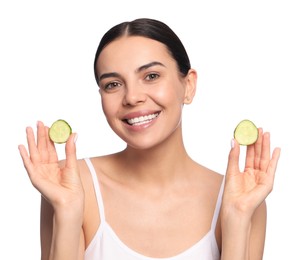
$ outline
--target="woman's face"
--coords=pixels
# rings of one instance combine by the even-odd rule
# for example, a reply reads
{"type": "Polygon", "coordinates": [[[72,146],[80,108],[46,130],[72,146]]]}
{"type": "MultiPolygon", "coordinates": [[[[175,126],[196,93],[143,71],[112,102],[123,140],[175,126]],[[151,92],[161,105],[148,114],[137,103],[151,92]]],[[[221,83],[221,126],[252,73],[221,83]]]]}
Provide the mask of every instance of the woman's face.
{"type": "Polygon", "coordinates": [[[157,41],[143,37],[137,36],[124,36],[112,42],[105,47],[98,58],[97,65],[97,74],[99,79],[99,83],[103,110],[109,124],[114,131],[118,135],[130,146],[139,149],[144,149],[149,148],[162,142],[176,131],[181,124],[182,107],[186,100],[188,80],[188,76],[183,79],[179,74],[176,62],[169,53],[165,45],[157,41]]]}

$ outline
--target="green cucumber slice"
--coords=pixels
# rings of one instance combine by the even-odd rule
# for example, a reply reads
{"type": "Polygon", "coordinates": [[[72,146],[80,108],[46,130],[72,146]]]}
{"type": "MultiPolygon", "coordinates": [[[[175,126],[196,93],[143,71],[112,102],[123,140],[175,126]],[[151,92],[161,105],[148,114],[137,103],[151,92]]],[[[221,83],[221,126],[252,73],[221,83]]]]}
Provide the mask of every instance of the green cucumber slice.
{"type": "Polygon", "coordinates": [[[253,144],[257,141],[259,134],[258,128],[256,126],[251,120],[245,119],[246,120],[242,120],[236,127],[234,131],[234,137],[240,145],[244,145],[245,146],[253,144]]]}
{"type": "Polygon", "coordinates": [[[49,129],[49,136],[51,140],[55,143],[61,144],[66,142],[71,134],[72,134],[72,129],[68,123],[64,120],[63,119],[59,119],[54,122],[49,129]]]}

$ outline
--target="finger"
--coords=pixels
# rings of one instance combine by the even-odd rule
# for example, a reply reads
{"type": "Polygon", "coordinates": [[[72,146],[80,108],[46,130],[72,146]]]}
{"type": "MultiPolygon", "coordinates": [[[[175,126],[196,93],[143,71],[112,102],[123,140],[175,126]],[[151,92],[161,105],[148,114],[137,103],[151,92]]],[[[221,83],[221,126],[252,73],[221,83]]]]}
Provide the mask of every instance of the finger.
{"type": "Polygon", "coordinates": [[[248,168],[246,169],[250,168],[254,168],[254,162],[255,156],[254,149],[255,151],[254,146],[255,145],[251,145],[247,146],[246,154],[245,169],[248,168]]]}
{"type": "Polygon", "coordinates": [[[273,154],[268,166],[267,170],[267,174],[273,178],[274,179],[278,163],[280,156],[281,149],[279,148],[275,148],[273,152],[273,154]]]}
{"type": "Polygon", "coordinates": [[[25,168],[30,178],[32,171],[33,173],[33,165],[26,149],[24,145],[20,145],[18,146],[19,152],[20,154],[25,168]]]}
{"type": "Polygon", "coordinates": [[[255,169],[259,169],[260,165],[260,160],[262,151],[263,135],[263,130],[264,129],[260,128],[259,127],[258,132],[259,130],[258,139],[254,145],[254,167],[255,169]]]}
{"type": "Polygon", "coordinates": [[[261,171],[266,172],[269,164],[270,158],[270,133],[266,133],[263,135],[262,150],[260,162],[260,166],[259,167],[261,171]]]}
{"type": "Polygon", "coordinates": [[[65,150],[66,154],[66,167],[69,168],[76,168],[77,166],[76,146],[75,144],[77,140],[77,134],[75,133],[73,133],[68,140],[66,144],[65,150]]]}
{"type": "Polygon", "coordinates": [[[40,162],[40,155],[36,145],[35,138],[33,131],[34,130],[30,127],[27,127],[26,130],[27,139],[28,147],[29,152],[32,163],[36,163],[40,162]]]}
{"type": "Polygon", "coordinates": [[[49,163],[54,163],[58,162],[58,157],[54,143],[51,139],[50,141],[49,134],[49,128],[47,127],[45,127],[45,132],[47,137],[46,139],[48,154],[48,159],[49,163]]]}
{"type": "Polygon", "coordinates": [[[48,155],[47,142],[47,138],[44,123],[40,121],[38,121],[37,124],[37,146],[40,153],[40,157],[42,162],[47,162],[48,160],[48,155]]]}
{"type": "Polygon", "coordinates": [[[227,170],[227,175],[234,175],[235,173],[239,173],[239,161],[240,147],[238,143],[235,139],[232,139],[231,147],[232,145],[232,147],[229,154],[227,170]]]}

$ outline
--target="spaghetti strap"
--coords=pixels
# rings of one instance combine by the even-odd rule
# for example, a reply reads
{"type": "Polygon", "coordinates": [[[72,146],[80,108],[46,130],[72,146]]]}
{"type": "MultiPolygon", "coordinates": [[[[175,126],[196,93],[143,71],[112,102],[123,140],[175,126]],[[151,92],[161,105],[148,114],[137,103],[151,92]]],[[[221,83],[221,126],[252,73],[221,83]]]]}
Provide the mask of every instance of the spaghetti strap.
{"type": "Polygon", "coordinates": [[[222,197],[223,193],[225,180],[225,175],[223,178],[222,184],[221,184],[217,200],[215,208],[213,217],[211,227],[212,230],[215,230],[218,218],[220,211],[222,201],[222,197]]]}
{"type": "Polygon", "coordinates": [[[100,185],[96,172],[90,159],[88,158],[86,158],[84,159],[88,167],[92,177],[93,183],[94,188],[98,205],[99,209],[99,213],[101,221],[101,222],[105,222],[105,217],[104,206],[102,197],[100,189],[100,185]]]}

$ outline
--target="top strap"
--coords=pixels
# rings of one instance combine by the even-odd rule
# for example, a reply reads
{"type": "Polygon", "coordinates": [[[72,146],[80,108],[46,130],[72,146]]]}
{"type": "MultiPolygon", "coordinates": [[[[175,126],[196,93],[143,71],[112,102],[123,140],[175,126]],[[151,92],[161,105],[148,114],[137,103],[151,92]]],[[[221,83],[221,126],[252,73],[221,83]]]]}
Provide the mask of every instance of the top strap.
{"type": "Polygon", "coordinates": [[[225,180],[225,176],[224,175],[223,179],[219,192],[216,204],[216,207],[215,208],[213,217],[211,227],[212,230],[215,230],[216,226],[220,211],[222,200],[223,193],[225,180]]]}
{"type": "Polygon", "coordinates": [[[99,213],[101,221],[101,222],[105,222],[105,214],[103,201],[102,196],[100,189],[100,185],[96,172],[92,163],[90,159],[88,158],[86,158],[84,159],[88,167],[92,177],[93,183],[94,188],[98,205],[99,209],[99,213]]]}

